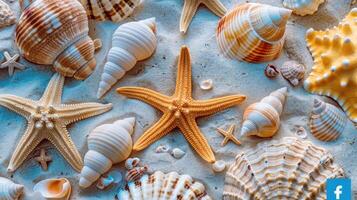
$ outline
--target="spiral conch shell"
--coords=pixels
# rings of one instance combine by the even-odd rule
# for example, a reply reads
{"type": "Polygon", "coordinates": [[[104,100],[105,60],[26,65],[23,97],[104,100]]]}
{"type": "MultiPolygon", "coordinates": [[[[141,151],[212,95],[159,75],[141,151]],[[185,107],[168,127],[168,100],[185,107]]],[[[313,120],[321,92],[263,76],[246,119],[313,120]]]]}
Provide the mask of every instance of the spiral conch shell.
{"type": "Polygon", "coordinates": [[[313,110],[311,115],[309,124],[311,132],[316,138],[322,141],[332,141],[337,139],[342,133],[346,125],[347,119],[344,113],[338,108],[333,105],[320,101],[322,100],[315,99],[314,101],[313,110]]]}
{"type": "Polygon", "coordinates": [[[259,143],[256,148],[247,150],[247,151],[236,156],[235,162],[229,168],[226,174],[223,199],[228,200],[259,199],[297,199],[301,200],[316,199],[326,199],[326,192],[325,188],[327,179],[332,178],[339,178],[344,176],[343,168],[333,163],[333,157],[328,151],[322,148],[315,146],[311,142],[290,137],[287,137],[280,140],[275,140],[259,143]]]}
{"type": "Polygon", "coordinates": [[[73,77],[77,79],[85,79],[92,73],[96,66],[96,61],[94,57],[94,52],[96,48],[95,44],[88,34],[89,30],[88,25],[88,21],[85,9],[78,1],[68,0],[52,1],[54,0],[34,0],[29,6],[25,8],[19,20],[16,30],[16,43],[21,53],[27,60],[36,64],[47,65],[53,65],[54,69],[62,75],[68,77],[73,77]]]}
{"type": "Polygon", "coordinates": [[[297,86],[302,79],[304,78],[305,72],[305,67],[301,64],[295,61],[288,61],[284,63],[280,69],[282,76],[290,82],[293,86],[297,86]]]}
{"type": "Polygon", "coordinates": [[[86,9],[87,10],[87,14],[90,19],[94,19],[99,21],[103,21],[107,19],[112,21],[114,22],[118,22],[123,20],[129,16],[139,4],[140,4],[141,0],[114,0],[116,1],[110,0],[80,0],[82,4],[86,9]]]}
{"type": "Polygon", "coordinates": [[[299,15],[303,16],[307,15],[311,15],[317,11],[320,4],[321,4],[326,0],[284,0],[283,3],[284,7],[293,10],[293,13],[299,15]]]}
{"type": "Polygon", "coordinates": [[[22,195],[24,187],[23,185],[16,184],[14,183],[10,180],[6,178],[2,177],[0,177],[0,199],[3,200],[17,200],[22,195]]]}
{"type": "Polygon", "coordinates": [[[16,18],[13,11],[11,9],[8,4],[7,4],[2,0],[0,0],[0,28],[14,24],[16,22],[16,18]]]}
{"type": "Polygon", "coordinates": [[[282,112],[286,97],[287,93],[287,88],[285,87],[272,92],[269,96],[265,97],[259,102],[251,105],[244,111],[242,128],[241,129],[241,136],[255,135],[261,137],[272,137],[278,130],[280,126],[280,116],[282,112]]]}
{"type": "Polygon", "coordinates": [[[129,182],[125,190],[119,190],[118,197],[121,200],[148,200],[167,199],[184,200],[189,199],[212,200],[206,193],[204,185],[202,183],[194,181],[191,176],[187,175],[180,175],[175,172],[173,172],[166,174],[160,171],[156,171],[153,175],[144,175],[139,181],[135,182],[129,182]]]}
{"type": "Polygon", "coordinates": [[[112,47],[109,52],[107,57],[107,61],[104,67],[103,72],[99,86],[97,94],[97,98],[101,98],[117,81],[123,77],[126,72],[133,68],[138,61],[146,59],[150,57],[154,52],[156,48],[157,44],[157,39],[155,34],[156,30],[156,25],[155,18],[151,18],[136,22],[130,22],[122,25],[117,29],[113,35],[112,43],[112,47]]]}
{"type": "Polygon", "coordinates": [[[71,194],[71,185],[69,181],[67,179],[63,178],[58,178],[60,179],[49,179],[43,180],[39,182],[35,185],[33,189],[35,192],[39,192],[44,199],[51,200],[68,200],[71,194]]]}
{"type": "Polygon", "coordinates": [[[237,6],[220,20],[218,26],[216,35],[218,44],[220,49],[226,56],[253,63],[269,61],[277,58],[282,50],[285,38],[286,23],[291,14],[291,10],[275,7],[269,5],[253,3],[246,3],[237,6]]]}
{"type": "Polygon", "coordinates": [[[132,140],[131,136],[133,132],[135,123],[135,118],[127,118],[125,119],[116,121],[112,124],[105,124],[97,127],[89,134],[88,139],[88,147],[89,151],[85,154],[84,161],[84,166],[82,170],[80,175],[79,186],[83,188],[87,188],[88,187],[97,180],[98,180],[100,176],[109,170],[113,164],[123,161],[128,158],[132,150],[132,140]]]}

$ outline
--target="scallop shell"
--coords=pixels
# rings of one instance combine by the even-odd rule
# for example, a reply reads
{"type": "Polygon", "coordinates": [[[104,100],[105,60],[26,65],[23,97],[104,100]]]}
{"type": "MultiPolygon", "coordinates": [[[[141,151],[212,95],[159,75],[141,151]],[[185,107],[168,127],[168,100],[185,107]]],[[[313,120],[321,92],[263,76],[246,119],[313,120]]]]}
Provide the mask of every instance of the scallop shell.
{"type": "Polygon", "coordinates": [[[17,184],[14,183],[10,180],[6,178],[2,177],[0,177],[0,199],[3,200],[17,200],[22,194],[25,186],[17,184]]]}
{"type": "Polygon", "coordinates": [[[125,189],[120,190],[117,197],[121,200],[140,200],[145,199],[145,200],[168,199],[189,199],[212,200],[206,193],[205,188],[203,184],[199,182],[195,182],[189,175],[180,175],[175,172],[173,172],[166,174],[160,171],[156,171],[153,175],[146,175],[142,177],[139,181],[135,182],[129,182],[125,189]]]}
{"type": "Polygon", "coordinates": [[[241,129],[241,136],[246,136],[255,135],[261,137],[272,137],[278,130],[280,126],[280,116],[282,112],[286,97],[287,93],[287,89],[288,88],[284,87],[273,92],[268,96],[264,98],[259,102],[251,105],[244,111],[242,128],[241,129]]]}
{"type": "Polygon", "coordinates": [[[141,0],[114,0],[116,1],[110,0],[80,0],[83,6],[86,8],[89,19],[93,19],[99,21],[110,20],[114,22],[119,22],[123,20],[129,16],[139,4],[140,4],[141,0]]]}
{"type": "Polygon", "coordinates": [[[63,178],[58,178],[60,179],[49,179],[43,180],[39,182],[35,185],[33,189],[35,192],[39,192],[44,199],[53,200],[68,200],[71,194],[71,185],[69,181],[67,179],[63,178]]]}
{"type": "Polygon", "coordinates": [[[85,79],[92,73],[96,66],[96,61],[94,57],[95,46],[93,41],[88,35],[89,30],[88,25],[88,20],[84,8],[78,1],[68,0],[55,1],[51,0],[35,0],[24,10],[19,20],[16,30],[16,43],[23,57],[29,61],[37,64],[46,65],[53,65],[54,69],[62,75],[68,77],[73,77],[77,79],[85,79]]]}
{"type": "Polygon", "coordinates": [[[235,162],[229,168],[226,174],[223,199],[228,200],[259,199],[297,199],[301,200],[314,199],[326,199],[325,187],[327,179],[332,178],[338,178],[344,175],[343,169],[337,165],[333,163],[333,156],[326,150],[316,146],[310,142],[301,140],[297,138],[287,137],[280,140],[276,140],[259,143],[256,148],[248,150],[236,156],[235,162]]]}
{"type": "Polygon", "coordinates": [[[283,77],[289,81],[293,86],[297,86],[299,83],[299,81],[303,79],[305,74],[305,67],[301,64],[295,61],[286,61],[282,66],[280,70],[283,77]]]}
{"type": "Polygon", "coordinates": [[[156,25],[155,18],[151,18],[136,22],[130,22],[122,25],[114,32],[112,42],[112,47],[109,51],[107,58],[107,61],[104,67],[99,86],[97,94],[97,98],[101,98],[117,81],[123,77],[126,72],[133,68],[138,61],[146,59],[150,57],[154,52],[156,48],[157,44],[157,40],[155,34],[156,29],[156,25]]]}
{"type": "Polygon", "coordinates": [[[323,102],[315,98],[314,102],[312,114],[311,113],[309,124],[311,132],[314,136],[316,138],[322,141],[331,141],[335,140],[342,134],[344,129],[347,122],[347,118],[343,112],[339,109],[333,105],[323,102]]]}
{"type": "Polygon", "coordinates": [[[15,23],[16,23],[16,18],[13,11],[11,9],[8,4],[7,5],[4,1],[0,0],[0,28],[11,25],[15,23]]]}
{"type": "Polygon", "coordinates": [[[326,0],[284,0],[283,3],[284,7],[293,10],[293,13],[299,15],[303,16],[307,15],[311,15],[317,11],[320,4],[321,4],[326,0]]]}
{"type": "Polygon", "coordinates": [[[266,67],[264,72],[267,77],[270,78],[275,78],[279,73],[278,69],[273,65],[270,64],[269,63],[266,67]]]}
{"type": "Polygon", "coordinates": [[[291,14],[291,10],[275,7],[269,5],[253,3],[245,3],[237,6],[220,20],[218,26],[216,35],[218,44],[221,51],[225,55],[231,58],[234,58],[248,62],[253,62],[253,63],[269,61],[277,58],[282,50],[285,38],[285,32],[287,20],[291,14]]]}
{"type": "Polygon", "coordinates": [[[99,178],[103,174],[109,170],[112,166],[112,165],[123,161],[128,158],[132,150],[132,140],[131,136],[133,132],[135,123],[135,118],[128,118],[116,121],[112,124],[105,124],[97,127],[89,134],[88,139],[88,147],[89,151],[85,154],[84,159],[84,166],[82,170],[80,175],[79,186],[83,188],[87,188],[99,178]]]}

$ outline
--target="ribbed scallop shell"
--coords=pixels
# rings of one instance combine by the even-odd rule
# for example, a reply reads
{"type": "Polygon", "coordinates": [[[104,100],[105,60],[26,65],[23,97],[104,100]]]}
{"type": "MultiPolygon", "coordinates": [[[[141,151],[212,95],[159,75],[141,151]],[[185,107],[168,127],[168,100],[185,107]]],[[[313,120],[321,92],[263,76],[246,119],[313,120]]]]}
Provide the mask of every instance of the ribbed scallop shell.
{"type": "Polygon", "coordinates": [[[342,134],[346,124],[347,118],[343,112],[339,109],[333,105],[323,102],[315,98],[312,114],[311,113],[309,124],[311,132],[316,138],[322,141],[331,141],[335,140],[342,134]]]}
{"type": "Polygon", "coordinates": [[[68,200],[71,194],[71,185],[69,181],[65,178],[58,178],[53,179],[46,179],[39,182],[35,185],[33,189],[35,192],[39,192],[44,199],[51,200],[68,200]]]}
{"type": "Polygon", "coordinates": [[[323,3],[326,0],[284,0],[283,3],[284,7],[293,10],[293,13],[301,16],[310,15],[314,13],[318,10],[319,5],[323,3]]]}
{"type": "Polygon", "coordinates": [[[243,122],[241,130],[241,136],[248,136],[253,135],[261,137],[272,137],[278,130],[280,126],[280,116],[283,110],[287,93],[287,88],[285,87],[272,92],[269,96],[263,98],[260,102],[252,104],[244,111],[243,118],[243,122]]]}
{"type": "Polygon", "coordinates": [[[13,11],[11,9],[8,4],[7,5],[4,1],[0,0],[0,28],[14,24],[16,22],[16,18],[13,11]]]}
{"type": "Polygon", "coordinates": [[[118,22],[123,20],[129,16],[139,4],[140,4],[141,0],[80,0],[83,6],[86,8],[89,19],[93,19],[99,21],[110,20],[114,22],[118,22]]]}
{"type": "Polygon", "coordinates": [[[260,143],[255,147],[237,155],[235,161],[229,168],[226,175],[223,196],[223,200],[270,199],[286,199],[303,200],[307,199],[326,200],[325,186],[327,179],[340,177],[344,175],[343,169],[334,163],[332,155],[324,149],[316,146],[308,141],[303,141],[297,138],[287,137],[280,140],[267,141],[260,143]]]}
{"type": "Polygon", "coordinates": [[[16,184],[14,183],[10,180],[6,178],[0,177],[0,199],[3,200],[17,200],[22,195],[24,187],[23,185],[16,184]]]}
{"type": "Polygon", "coordinates": [[[285,29],[287,21],[292,11],[282,8],[274,7],[269,5],[253,3],[245,3],[237,6],[220,20],[218,26],[216,36],[219,47],[222,53],[231,58],[234,58],[248,62],[263,62],[276,59],[279,55],[283,46],[285,38],[285,29]]]}
{"type": "Polygon", "coordinates": [[[135,118],[127,118],[125,119],[116,121],[112,124],[105,124],[97,127],[89,134],[88,139],[88,147],[89,151],[85,154],[84,159],[84,166],[81,171],[79,183],[80,187],[84,188],[88,187],[97,180],[98,180],[100,176],[108,171],[112,166],[112,165],[123,161],[128,158],[132,150],[132,141],[131,134],[133,133],[135,122],[135,118]]]}
{"type": "Polygon", "coordinates": [[[196,182],[188,175],[180,175],[175,172],[171,172],[165,175],[162,171],[157,171],[151,175],[146,175],[142,177],[139,181],[135,182],[129,182],[125,189],[119,191],[118,196],[119,200],[155,200],[159,199],[186,200],[188,199],[193,200],[212,200],[206,193],[204,185],[202,183],[196,182]]]}
{"type": "Polygon", "coordinates": [[[86,13],[83,7],[78,1],[68,0],[52,1],[54,0],[35,0],[23,11],[16,29],[16,43],[19,48],[22,55],[29,61],[37,64],[46,65],[53,65],[56,71],[67,77],[73,77],[77,79],[85,79],[92,73],[96,65],[94,54],[95,47],[93,41],[88,35],[88,21],[86,13]]]}
{"type": "Polygon", "coordinates": [[[155,34],[156,29],[156,25],[155,18],[151,18],[136,22],[130,22],[122,25],[114,32],[112,42],[112,48],[108,51],[107,61],[104,67],[102,75],[97,94],[97,98],[101,98],[116,82],[124,76],[126,72],[133,68],[138,61],[146,59],[150,57],[154,52],[156,48],[157,44],[157,40],[155,34]]]}
{"type": "Polygon", "coordinates": [[[297,86],[299,83],[299,81],[303,79],[305,74],[305,67],[301,64],[295,61],[288,61],[284,63],[280,69],[282,76],[290,82],[293,86],[297,86]]]}

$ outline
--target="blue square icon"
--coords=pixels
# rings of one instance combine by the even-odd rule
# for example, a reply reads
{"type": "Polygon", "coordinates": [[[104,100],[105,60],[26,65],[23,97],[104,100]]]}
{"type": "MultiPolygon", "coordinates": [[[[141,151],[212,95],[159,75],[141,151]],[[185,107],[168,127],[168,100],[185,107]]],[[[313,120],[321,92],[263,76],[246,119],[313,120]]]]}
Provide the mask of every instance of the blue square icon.
{"type": "Polygon", "coordinates": [[[327,200],[351,200],[351,179],[344,179],[340,178],[342,179],[328,179],[327,182],[327,188],[326,186],[327,192],[327,200]]]}

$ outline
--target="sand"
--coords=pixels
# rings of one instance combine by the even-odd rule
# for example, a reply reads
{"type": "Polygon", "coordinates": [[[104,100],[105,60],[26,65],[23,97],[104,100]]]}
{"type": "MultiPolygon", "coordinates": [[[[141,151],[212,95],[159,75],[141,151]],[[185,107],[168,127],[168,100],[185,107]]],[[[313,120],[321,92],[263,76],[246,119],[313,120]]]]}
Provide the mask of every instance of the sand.
{"type": "MultiPolygon", "coordinates": [[[[219,146],[223,137],[215,131],[217,127],[226,128],[231,124],[237,124],[236,134],[238,134],[242,119],[242,113],[247,106],[281,87],[288,87],[289,91],[280,129],[273,139],[294,135],[293,131],[294,125],[306,126],[315,96],[305,91],[301,85],[294,89],[282,76],[272,80],[263,76],[266,63],[251,64],[228,59],[219,53],[214,35],[218,18],[201,5],[186,35],[179,34],[179,23],[183,0],[146,0],[127,21],[156,17],[157,23],[158,48],[151,58],[137,64],[100,102],[112,102],[114,107],[110,112],[68,126],[72,139],[83,156],[87,150],[86,137],[91,130],[98,125],[128,116],[135,116],[137,120],[134,136],[134,141],[156,121],[161,117],[161,113],[147,104],[118,95],[114,89],[121,86],[143,86],[170,95],[174,92],[177,64],[177,58],[181,44],[189,46],[192,58],[193,96],[197,99],[206,99],[236,93],[247,95],[248,99],[242,104],[209,117],[198,120],[199,126],[213,148],[217,159],[231,162],[237,154],[263,140],[252,138],[244,138],[242,147],[231,143],[223,147],[219,146]],[[204,91],[199,88],[199,82],[206,79],[212,79],[215,87],[209,91],[204,91]]],[[[33,157],[39,154],[40,147],[36,149],[15,173],[7,174],[6,169],[14,149],[25,129],[26,123],[24,118],[4,108],[0,107],[0,168],[0,175],[10,178],[15,182],[25,185],[25,194],[23,199],[35,199],[32,191],[33,185],[44,178],[65,177],[71,181],[73,189],[72,199],[113,199],[121,185],[102,191],[93,187],[81,191],[78,186],[78,175],[61,156],[51,144],[45,142],[40,145],[48,150],[53,159],[47,171],[43,171],[33,157]]],[[[152,171],[161,170],[165,172],[175,171],[191,175],[206,185],[209,194],[215,199],[221,199],[224,182],[224,173],[215,174],[208,163],[204,162],[191,148],[179,131],[175,130],[143,151],[133,155],[141,158],[144,163],[149,165],[152,171]],[[153,151],[161,144],[165,144],[172,148],[179,147],[185,151],[186,155],[178,160],[167,154],[157,154],[153,151]]],[[[293,15],[288,22],[286,41],[282,55],[276,60],[268,63],[280,66],[284,61],[295,59],[304,64],[310,70],[313,62],[304,39],[307,28],[325,29],[335,25],[350,11],[350,0],[327,0],[315,15],[303,17],[293,15]]],[[[96,92],[105,58],[111,44],[111,34],[121,23],[102,22],[104,23],[91,23],[91,37],[103,39],[103,48],[95,55],[98,62],[96,71],[86,81],[66,80],[62,99],[64,103],[97,101],[96,92]]],[[[52,68],[48,66],[37,66],[21,59],[28,69],[16,72],[11,78],[6,70],[0,70],[0,94],[13,94],[32,99],[39,99],[53,73],[52,68]]],[[[341,164],[353,183],[353,190],[357,194],[357,162],[355,157],[357,153],[356,130],[349,121],[344,132],[337,141],[327,143],[316,140],[309,132],[307,139],[318,145],[330,150],[335,157],[335,162],[341,164]]],[[[15,26],[0,29],[0,51],[17,52],[13,39],[15,26]]],[[[252,2],[268,3],[277,6],[282,6],[281,0],[257,0],[252,2]]],[[[221,0],[227,8],[246,1],[221,0]]],[[[14,2],[10,6],[19,14],[18,2],[14,2]]],[[[124,172],[123,163],[112,168],[124,172]]]]}

